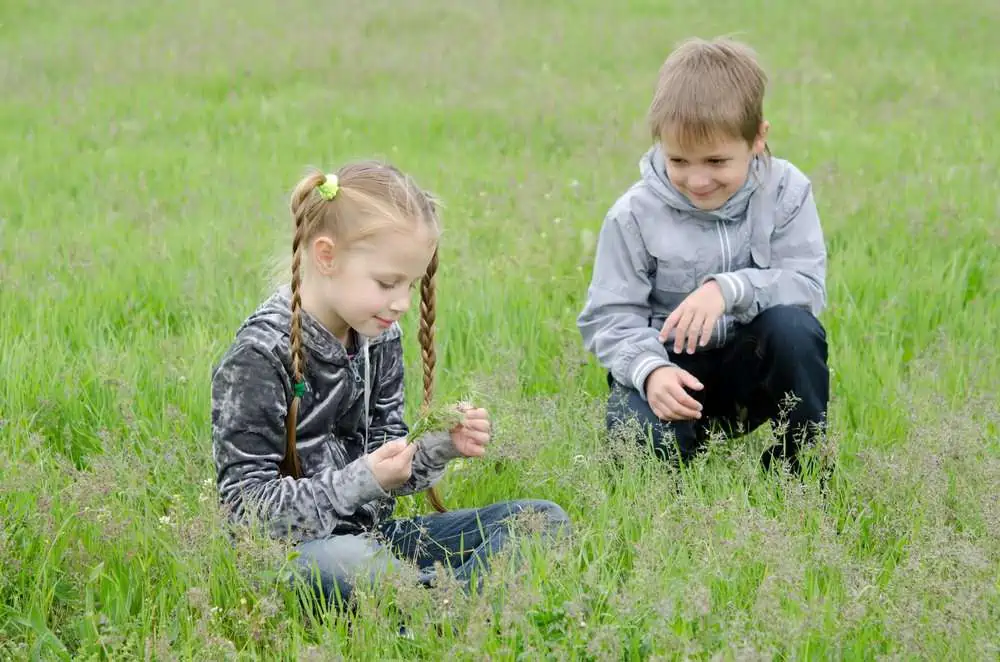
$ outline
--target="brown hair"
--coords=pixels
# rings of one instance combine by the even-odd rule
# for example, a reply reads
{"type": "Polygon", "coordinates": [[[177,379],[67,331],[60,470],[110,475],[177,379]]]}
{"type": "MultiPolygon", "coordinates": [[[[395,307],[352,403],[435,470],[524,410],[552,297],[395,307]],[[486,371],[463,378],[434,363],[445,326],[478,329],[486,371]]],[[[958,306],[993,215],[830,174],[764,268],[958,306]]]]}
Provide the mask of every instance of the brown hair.
{"type": "MultiPolygon", "coordinates": [[[[299,403],[304,390],[305,356],[302,346],[300,275],[302,255],[310,240],[324,232],[336,237],[339,246],[347,246],[388,228],[421,224],[431,230],[435,241],[439,235],[438,202],[434,196],[420,188],[413,179],[390,164],[374,161],[361,161],[344,165],[336,174],[336,182],[328,181],[327,176],[318,171],[311,172],[297,184],[291,196],[290,206],[295,226],[292,248],[291,275],[291,323],[290,338],[293,373],[293,397],[286,421],[286,452],[280,466],[282,472],[296,478],[302,475],[295,443],[299,403]],[[320,190],[328,190],[333,197],[324,196],[320,190]]],[[[420,327],[418,336],[423,364],[423,408],[430,407],[433,396],[436,356],[434,342],[435,304],[435,278],[438,266],[438,254],[436,248],[421,282],[420,327]]],[[[427,496],[436,510],[444,512],[445,508],[436,489],[431,487],[427,496]]]]}
{"type": "Polygon", "coordinates": [[[751,144],[757,136],[763,119],[763,103],[767,82],[767,75],[758,63],[756,54],[749,46],[727,38],[718,38],[710,41],[694,38],[683,42],[670,54],[661,67],[653,99],[648,110],[648,128],[654,141],[660,140],[667,132],[673,133],[682,145],[697,144],[716,137],[720,134],[744,139],[751,144]]]}

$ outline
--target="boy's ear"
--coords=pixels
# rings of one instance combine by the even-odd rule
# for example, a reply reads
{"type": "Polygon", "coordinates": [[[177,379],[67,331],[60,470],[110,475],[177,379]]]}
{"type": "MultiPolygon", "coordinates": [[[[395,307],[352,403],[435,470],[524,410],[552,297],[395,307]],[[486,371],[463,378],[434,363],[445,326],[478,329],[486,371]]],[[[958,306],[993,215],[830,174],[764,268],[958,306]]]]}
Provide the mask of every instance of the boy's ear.
{"type": "Polygon", "coordinates": [[[760,123],[757,135],[754,141],[753,148],[753,152],[757,154],[763,153],[766,147],[766,141],[770,125],[768,121],[765,120],[760,123]]]}
{"type": "Polygon", "coordinates": [[[316,267],[320,274],[325,276],[329,276],[333,274],[335,269],[336,244],[331,238],[324,236],[319,236],[313,241],[311,253],[316,267]]]}

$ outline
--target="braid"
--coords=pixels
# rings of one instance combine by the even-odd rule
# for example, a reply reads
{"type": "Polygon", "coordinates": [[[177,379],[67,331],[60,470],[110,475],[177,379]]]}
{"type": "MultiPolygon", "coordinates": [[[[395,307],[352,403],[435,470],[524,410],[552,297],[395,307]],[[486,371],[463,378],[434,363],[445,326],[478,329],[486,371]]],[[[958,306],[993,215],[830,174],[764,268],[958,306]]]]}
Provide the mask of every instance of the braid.
{"type": "Polygon", "coordinates": [[[436,356],[434,344],[434,328],[436,313],[436,303],[435,278],[438,266],[438,254],[435,250],[421,283],[420,326],[418,336],[423,366],[424,408],[431,407],[434,389],[434,373],[436,365],[436,356]]]}
{"type": "Polygon", "coordinates": [[[301,469],[296,446],[296,431],[299,405],[304,384],[304,358],[302,346],[300,274],[301,265],[302,245],[306,227],[305,214],[300,205],[294,205],[295,230],[292,247],[291,280],[291,322],[290,337],[293,371],[293,399],[289,407],[286,423],[286,452],[281,464],[282,472],[295,478],[301,477],[301,469]]]}
{"type": "MultiPolygon", "coordinates": [[[[433,403],[434,389],[434,373],[436,365],[436,356],[434,344],[434,327],[436,312],[436,304],[435,279],[438,266],[438,252],[435,250],[421,283],[420,323],[418,337],[421,353],[423,368],[423,403],[422,407],[425,411],[430,409],[433,403]]],[[[428,499],[435,510],[439,512],[448,512],[436,487],[431,487],[427,492],[428,499]]]]}

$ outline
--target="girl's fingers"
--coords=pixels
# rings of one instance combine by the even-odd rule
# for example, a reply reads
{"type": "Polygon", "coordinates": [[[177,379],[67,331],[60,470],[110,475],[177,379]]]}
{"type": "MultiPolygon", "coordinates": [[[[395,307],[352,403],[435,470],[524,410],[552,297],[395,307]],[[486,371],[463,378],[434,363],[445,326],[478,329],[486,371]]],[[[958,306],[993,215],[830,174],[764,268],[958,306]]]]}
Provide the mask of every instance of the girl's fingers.
{"type": "Polygon", "coordinates": [[[468,420],[463,424],[465,429],[483,432],[489,432],[491,428],[490,422],[485,419],[471,419],[473,420],[468,420]]]}
{"type": "Polygon", "coordinates": [[[393,457],[405,450],[407,446],[407,441],[404,437],[387,442],[374,451],[372,451],[372,455],[382,460],[393,457]]]}

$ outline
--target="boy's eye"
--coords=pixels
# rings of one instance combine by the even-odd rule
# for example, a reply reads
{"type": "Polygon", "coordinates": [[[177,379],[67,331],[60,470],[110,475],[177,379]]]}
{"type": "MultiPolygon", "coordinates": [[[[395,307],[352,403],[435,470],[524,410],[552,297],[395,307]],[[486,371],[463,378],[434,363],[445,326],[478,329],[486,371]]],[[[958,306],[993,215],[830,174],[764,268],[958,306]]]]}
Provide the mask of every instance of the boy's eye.
{"type": "Polygon", "coordinates": [[[396,286],[395,285],[391,283],[387,283],[383,281],[377,281],[379,286],[383,289],[390,290],[388,289],[392,289],[396,286]]]}
{"type": "Polygon", "coordinates": [[[709,163],[713,165],[722,165],[726,163],[728,159],[721,158],[717,158],[715,159],[711,159],[710,158],[709,163]]]}
{"type": "Polygon", "coordinates": [[[683,164],[684,160],[683,159],[675,158],[671,158],[670,160],[672,164],[678,165],[683,164]]]}

